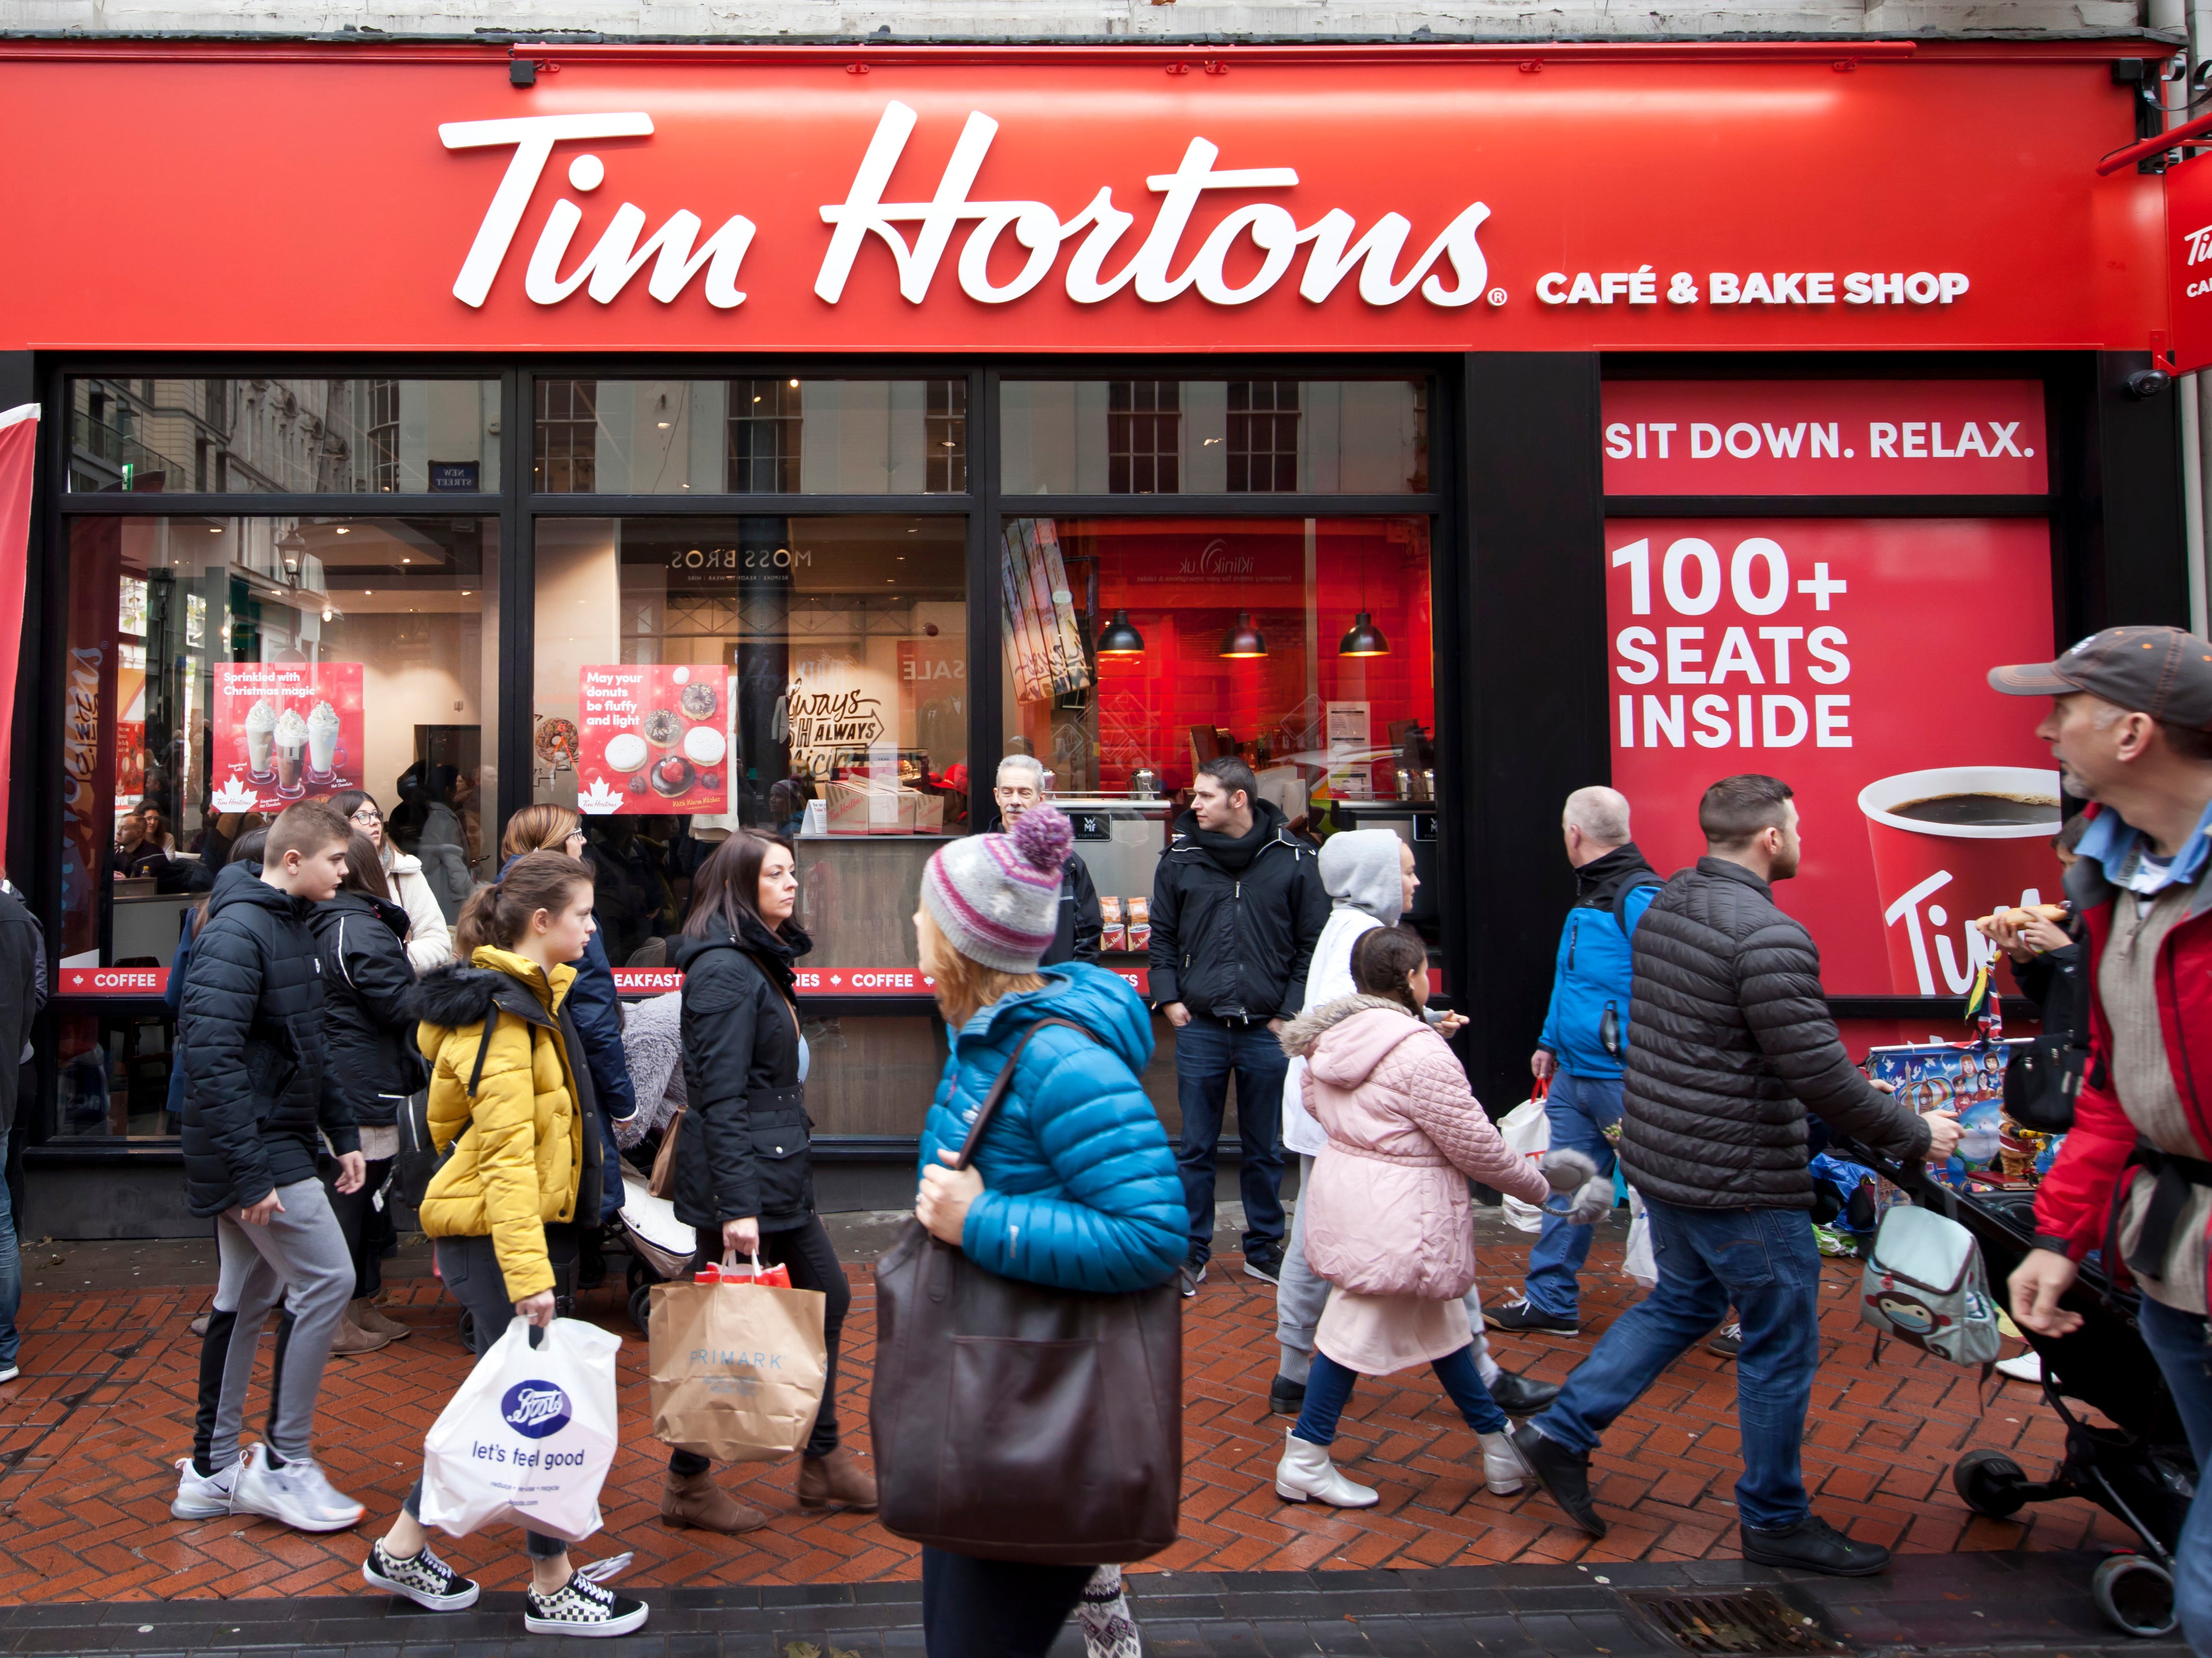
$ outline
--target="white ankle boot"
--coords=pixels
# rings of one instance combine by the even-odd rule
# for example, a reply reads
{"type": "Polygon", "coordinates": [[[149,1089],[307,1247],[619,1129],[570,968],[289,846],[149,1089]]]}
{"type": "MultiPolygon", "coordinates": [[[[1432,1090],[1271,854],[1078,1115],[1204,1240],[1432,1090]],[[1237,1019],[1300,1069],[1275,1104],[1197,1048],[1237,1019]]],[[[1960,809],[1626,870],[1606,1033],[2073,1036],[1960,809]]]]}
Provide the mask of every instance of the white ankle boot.
{"type": "Polygon", "coordinates": [[[1510,1439],[1510,1432],[1479,1433],[1486,1489],[1493,1495],[1508,1496],[1519,1492],[1529,1473],[1528,1467],[1510,1439]]]}
{"type": "Polygon", "coordinates": [[[1355,1483],[1335,1470],[1326,1448],[1299,1438],[1286,1431],[1286,1450],[1276,1470],[1276,1491],[1284,1499],[1302,1502],[1312,1497],[1340,1508],[1364,1508],[1380,1501],[1377,1491],[1355,1483]]]}

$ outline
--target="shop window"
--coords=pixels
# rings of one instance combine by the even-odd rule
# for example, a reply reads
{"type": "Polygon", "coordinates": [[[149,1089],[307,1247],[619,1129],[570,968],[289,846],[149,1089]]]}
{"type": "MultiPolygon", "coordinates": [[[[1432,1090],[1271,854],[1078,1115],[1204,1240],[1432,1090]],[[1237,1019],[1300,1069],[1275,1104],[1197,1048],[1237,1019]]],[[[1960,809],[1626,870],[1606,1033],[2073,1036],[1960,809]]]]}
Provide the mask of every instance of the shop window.
{"type": "Polygon", "coordinates": [[[803,392],[799,380],[741,380],[730,383],[730,411],[728,416],[728,492],[742,494],[799,493],[803,443],[803,392]]]}
{"type": "Polygon", "coordinates": [[[540,380],[537,382],[534,444],[535,465],[534,488],[542,494],[591,493],[596,489],[596,382],[579,380],[540,380]]]}
{"type": "Polygon", "coordinates": [[[1264,380],[1240,381],[1007,380],[1001,387],[1001,489],[1007,495],[1054,495],[1282,493],[1397,495],[1429,492],[1426,383],[1405,380],[1307,381],[1264,380]]]}
{"type": "Polygon", "coordinates": [[[1434,921],[1435,713],[1428,520],[1419,518],[1265,519],[1023,518],[1006,520],[1000,553],[1005,605],[1002,754],[1034,756],[1058,802],[1077,820],[1078,842],[1100,896],[1117,901],[1123,968],[1141,970],[1143,935],[1156,863],[1201,762],[1233,755],[1253,767],[1260,793],[1296,830],[1317,839],[1347,827],[1389,827],[1409,839],[1429,890],[1410,913],[1418,925],[1434,921]]]}
{"type": "MultiPolygon", "coordinates": [[[[77,519],[70,526],[61,876],[60,993],[118,989],[110,969],[145,970],[129,988],[155,992],[174,956],[187,912],[203,902],[234,842],[295,801],[363,789],[378,802],[393,850],[417,859],[448,920],[488,866],[486,827],[499,821],[488,764],[496,729],[495,645],[487,625],[498,574],[496,519],[170,517],[77,519]]],[[[163,1133],[140,1108],[143,1067],[168,1051],[161,1022],[88,1016],[64,1022],[62,1133],[163,1133]]]]}
{"type": "Polygon", "coordinates": [[[314,494],[499,489],[497,381],[241,378],[77,379],[70,382],[69,489],[83,492],[314,494]]]}
{"type": "Polygon", "coordinates": [[[1297,489],[1298,385],[1295,381],[1257,380],[1229,382],[1227,405],[1228,491],[1234,493],[1294,493],[1297,489]]]}
{"type": "Polygon", "coordinates": [[[965,381],[750,378],[702,380],[539,381],[537,443],[541,493],[623,495],[914,495],[961,492],[966,489],[965,381]]]}
{"type": "Polygon", "coordinates": [[[715,843],[742,825],[793,836],[799,849],[802,915],[817,944],[804,966],[842,975],[828,993],[852,989],[844,975],[908,972],[915,966],[909,918],[922,863],[939,839],[967,829],[966,562],[963,519],[842,516],[539,519],[538,523],[534,799],[578,806],[603,872],[599,912],[615,965],[652,965],[689,910],[690,876],[715,843]]]}

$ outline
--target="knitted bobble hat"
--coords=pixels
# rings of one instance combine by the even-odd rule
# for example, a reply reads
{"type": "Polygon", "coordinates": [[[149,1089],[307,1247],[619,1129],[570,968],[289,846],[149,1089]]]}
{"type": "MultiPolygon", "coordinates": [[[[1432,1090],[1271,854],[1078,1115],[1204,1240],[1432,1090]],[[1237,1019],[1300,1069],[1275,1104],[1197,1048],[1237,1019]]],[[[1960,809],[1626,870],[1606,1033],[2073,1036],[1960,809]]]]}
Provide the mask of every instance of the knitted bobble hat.
{"type": "Polygon", "coordinates": [[[1024,811],[1009,834],[982,834],[949,841],[928,860],[921,885],[921,902],[943,935],[960,953],[991,969],[1014,974],[1034,973],[1056,933],[1062,872],[1073,844],[1073,830],[1061,813],[1042,805],[1024,811]]]}

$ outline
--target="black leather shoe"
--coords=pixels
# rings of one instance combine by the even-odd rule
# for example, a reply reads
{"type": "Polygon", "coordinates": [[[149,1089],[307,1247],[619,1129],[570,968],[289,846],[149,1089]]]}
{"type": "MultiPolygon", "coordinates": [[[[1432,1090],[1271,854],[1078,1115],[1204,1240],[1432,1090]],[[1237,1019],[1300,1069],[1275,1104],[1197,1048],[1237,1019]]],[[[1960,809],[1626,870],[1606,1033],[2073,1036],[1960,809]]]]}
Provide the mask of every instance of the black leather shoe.
{"type": "Polygon", "coordinates": [[[1301,1412],[1307,1392],[1307,1385],[1279,1375],[1271,1383],[1269,1394],[1269,1408],[1272,1413],[1297,1418],[1301,1412]]]}
{"type": "Polygon", "coordinates": [[[1839,1576],[1865,1576],[1884,1572],[1890,1562],[1890,1550],[1877,1545],[1848,1539],[1817,1515],[1810,1515],[1794,1527],[1778,1530],[1758,1529],[1745,1524],[1740,1527],[1744,1558],[1748,1562],[1839,1576]]]}
{"type": "Polygon", "coordinates": [[[1524,1425],[1510,1431],[1511,1442],[1546,1491],[1575,1524],[1595,1539],[1606,1536],[1607,1524],[1596,1511],[1589,1485],[1589,1454],[1573,1451],[1544,1436],[1532,1426],[1524,1425]]]}
{"type": "Polygon", "coordinates": [[[1523,1418],[1536,1415],[1550,1405],[1560,1391],[1560,1385],[1534,1381],[1522,1375],[1504,1371],[1488,1388],[1494,1401],[1510,1416],[1523,1418]]]}

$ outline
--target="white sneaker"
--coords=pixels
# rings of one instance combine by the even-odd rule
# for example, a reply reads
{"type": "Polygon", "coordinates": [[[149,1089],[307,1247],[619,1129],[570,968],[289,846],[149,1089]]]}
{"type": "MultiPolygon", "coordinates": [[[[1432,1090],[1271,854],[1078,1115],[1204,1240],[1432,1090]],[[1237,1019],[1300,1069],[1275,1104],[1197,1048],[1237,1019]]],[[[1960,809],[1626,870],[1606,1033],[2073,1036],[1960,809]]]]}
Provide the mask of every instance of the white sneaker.
{"type": "Polygon", "coordinates": [[[302,1531],[327,1532],[345,1529],[359,1522],[365,1512],[365,1506],[335,1491],[318,1465],[309,1461],[295,1461],[278,1469],[268,1466],[265,1446],[258,1443],[248,1448],[241,1458],[232,1496],[231,1512],[259,1515],[302,1531]]]}
{"type": "Polygon", "coordinates": [[[426,1546],[414,1557],[403,1558],[388,1554],[380,1540],[374,1544],[363,1566],[364,1580],[372,1586],[408,1599],[431,1611],[461,1610],[473,1605],[478,1597],[478,1584],[453,1571],[426,1546]]]}
{"type": "Polygon", "coordinates": [[[1286,1430],[1286,1450],[1276,1470],[1275,1490],[1285,1500],[1302,1502],[1314,1498],[1340,1508],[1365,1508],[1379,1502],[1379,1491],[1351,1480],[1334,1468],[1327,1448],[1307,1442],[1286,1430]]]}
{"type": "Polygon", "coordinates": [[[1998,1361],[1994,1367],[1999,1373],[2011,1378],[2039,1384],[2042,1380],[2042,1361],[2039,1354],[2031,1349],[2012,1358],[1998,1361]]]}
{"type": "Polygon", "coordinates": [[[0,1367],[0,1385],[17,1380],[21,1374],[20,1369],[15,1363],[0,1367]]]}
{"type": "Polygon", "coordinates": [[[1479,1434],[1486,1488],[1493,1495],[1508,1496],[1519,1492],[1530,1472],[1508,1431],[1479,1434]]]}
{"type": "Polygon", "coordinates": [[[526,1589],[526,1629],[532,1633],[602,1637],[622,1636],[643,1625],[649,1613],[645,1603],[615,1593],[579,1571],[555,1594],[542,1597],[533,1586],[526,1589]]]}
{"type": "Polygon", "coordinates": [[[198,1475],[191,1457],[179,1458],[175,1465],[180,1475],[178,1492],[170,1510],[174,1518],[196,1521],[221,1517],[232,1513],[234,1484],[242,1462],[236,1462],[208,1476],[198,1475]]]}

